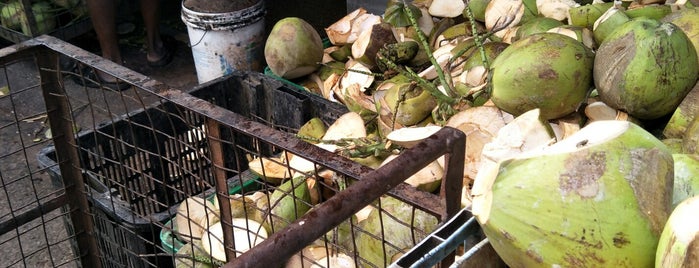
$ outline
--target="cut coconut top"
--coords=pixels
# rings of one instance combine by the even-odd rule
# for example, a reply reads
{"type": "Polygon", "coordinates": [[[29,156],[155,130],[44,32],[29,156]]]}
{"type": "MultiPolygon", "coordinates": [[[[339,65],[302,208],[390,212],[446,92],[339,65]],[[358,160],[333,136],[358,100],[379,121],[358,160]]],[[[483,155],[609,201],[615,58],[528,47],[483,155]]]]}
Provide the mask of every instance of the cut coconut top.
{"type": "MultiPolygon", "coordinates": [[[[579,150],[582,148],[592,146],[606,142],[615,138],[623,134],[631,125],[631,123],[627,121],[611,120],[601,120],[599,121],[595,121],[584,127],[569,137],[551,145],[535,154],[538,155],[547,155],[571,152],[579,150]]],[[[529,157],[532,155],[524,154],[521,157],[529,157]]]]}
{"type": "Polygon", "coordinates": [[[668,220],[668,222],[674,230],[676,235],[676,238],[682,242],[687,243],[694,239],[699,232],[699,215],[698,210],[699,212],[699,196],[694,196],[682,201],[673,211],[668,220]]]}
{"type": "Polygon", "coordinates": [[[442,127],[434,125],[429,126],[421,127],[406,127],[394,130],[387,135],[386,138],[396,144],[404,147],[409,148],[439,131],[442,127]]]}

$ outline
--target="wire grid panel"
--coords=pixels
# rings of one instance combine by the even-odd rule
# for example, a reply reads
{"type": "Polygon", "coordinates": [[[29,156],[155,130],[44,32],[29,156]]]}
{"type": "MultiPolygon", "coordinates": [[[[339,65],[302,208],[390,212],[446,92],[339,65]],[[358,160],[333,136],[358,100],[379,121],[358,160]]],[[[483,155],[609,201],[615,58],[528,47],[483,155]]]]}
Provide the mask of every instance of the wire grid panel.
{"type": "Polygon", "coordinates": [[[0,66],[0,252],[0,263],[5,267],[77,267],[78,261],[72,249],[74,231],[64,228],[64,218],[68,216],[67,197],[62,188],[52,184],[45,170],[40,169],[35,156],[51,141],[46,135],[50,135],[44,101],[43,101],[38,67],[36,61],[36,54],[28,53],[11,58],[3,57],[0,66]]]}
{"type": "MultiPolygon", "coordinates": [[[[167,267],[176,264],[190,266],[198,261],[221,264],[226,260],[240,260],[245,264],[284,263],[297,252],[296,258],[306,267],[312,261],[323,262],[300,250],[311,245],[321,246],[319,251],[331,256],[345,255],[360,267],[384,267],[428,235],[446,216],[443,200],[436,195],[419,191],[399,182],[446,152],[444,148],[458,147],[435,143],[396,159],[385,168],[374,170],[300,140],[293,135],[297,128],[312,117],[319,117],[328,123],[344,112],[301,92],[291,90],[276,81],[254,73],[238,73],[201,86],[184,93],[47,36],[43,36],[16,51],[3,51],[1,61],[27,54],[40,64],[41,81],[55,146],[43,149],[38,155],[38,164],[51,175],[52,184],[70,196],[62,205],[69,205],[68,213],[56,218],[63,220],[68,234],[75,237],[74,258],[89,267],[167,267]],[[205,206],[199,210],[179,210],[183,201],[199,196],[205,206]],[[254,258],[271,244],[292,253],[254,258]],[[301,237],[291,246],[288,239],[276,245],[261,238],[287,235],[301,237]],[[116,83],[103,83],[90,74],[100,70],[118,78],[116,83]],[[226,227],[214,231],[202,231],[217,222],[226,227]],[[208,210],[205,223],[191,219],[208,210]],[[282,171],[275,180],[270,162],[282,171]],[[226,250],[213,251],[214,245],[224,245],[226,250]],[[363,214],[353,214],[369,204],[363,214]],[[198,254],[182,253],[188,248],[198,254]],[[248,254],[241,254],[247,247],[252,247],[248,254]],[[233,243],[243,236],[243,244],[233,243]]],[[[454,189],[460,190],[461,170],[452,171],[459,183],[454,189]]],[[[184,209],[198,203],[186,201],[184,209]]],[[[455,133],[447,131],[444,137],[455,133]]]]}

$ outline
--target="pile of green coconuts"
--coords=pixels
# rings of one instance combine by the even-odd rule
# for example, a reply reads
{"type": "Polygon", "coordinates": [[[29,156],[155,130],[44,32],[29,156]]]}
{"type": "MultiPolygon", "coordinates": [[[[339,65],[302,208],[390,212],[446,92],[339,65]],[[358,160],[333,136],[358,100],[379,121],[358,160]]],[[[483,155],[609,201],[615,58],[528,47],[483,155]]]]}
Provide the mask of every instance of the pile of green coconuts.
{"type": "MultiPolygon", "coordinates": [[[[440,0],[390,1],[384,14],[372,14],[360,8],[324,29],[329,44],[324,45],[319,33],[301,18],[286,18],[276,23],[265,46],[265,58],[272,72],[328,99],[342,103],[362,120],[367,136],[387,143],[412,144],[444,127],[457,128],[467,134],[462,205],[471,209],[498,255],[511,267],[696,267],[699,263],[699,161],[699,84],[699,10],[693,2],[637,1],[509,0],[440,0]]],[[[383,159],[363,160],[363,164],[378,168],[383,159]]]]}

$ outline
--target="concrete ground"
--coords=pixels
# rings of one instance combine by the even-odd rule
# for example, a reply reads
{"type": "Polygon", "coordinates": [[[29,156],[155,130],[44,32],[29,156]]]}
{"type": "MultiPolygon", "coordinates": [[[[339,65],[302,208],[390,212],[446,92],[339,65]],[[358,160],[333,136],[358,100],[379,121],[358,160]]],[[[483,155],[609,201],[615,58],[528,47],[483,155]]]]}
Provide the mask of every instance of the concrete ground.
{"type": "MultiPolygon", "coordinates": [[[[44,103],[39,90],[20,90],[39,81],[38,71],[28,62],[20,62],[11,66],[0,66],[0,223],[7,221],[47,200],[61,188],[54,186],[48,173],[40,169],[36,157],[40,150],[51,144],[45,136],[47,128],[44,103]],[[3,96],[2,87],[10,85],[12,89],[11,97],[3,96]]],[[[198,84],[186,27],[180,17],[180,2],[162,1],[161,29],[164,34],[172,36],[178,41],[176,53],[172,62],[165,67],[153,68],[147,65],[143,41],[144,34],[136,1],[121,1],[122,5],[118,10],[123,32],[120,43],[125,67],[176,88],[186,90],[198,84]]],[[[41,217],[0,236],[0,267],[78,267],[76,257],[71,249],[69,232],[65,228],[61,210],[43,211],[41,217]]],[[[304,18],[323,34],[323,28],[346,14],[345,3],[332,0],[313,1],[299,0],[267,0],[266,31],[268,32],[277,20],[284,17],[293,16],[304,18]],[[319,8],[325,11],[318,13],[319,8]]],[[[67,41],[99,56],[99,48],[95,33],[91,31],[67,41]]],[[[14,44],[0,39],[0,48],[14,44]]]]}

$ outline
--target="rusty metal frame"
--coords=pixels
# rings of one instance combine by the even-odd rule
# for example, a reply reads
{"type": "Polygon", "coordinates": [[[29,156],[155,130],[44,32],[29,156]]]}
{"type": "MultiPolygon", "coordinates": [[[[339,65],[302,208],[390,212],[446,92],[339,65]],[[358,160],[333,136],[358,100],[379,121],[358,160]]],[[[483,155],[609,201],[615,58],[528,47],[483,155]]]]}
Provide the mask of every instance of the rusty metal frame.
{"type": "MultiPolygon", "coordinates": [[[[403,152],[399,157],[379,169],[374,170],[348,159],[322,149],[296,138],[293,134],[281,132],[176,89],[170,88],[162,83],[66,43],[54,37],[44,35],[6,49],[0,49],[0,58],[28,48],[41,52],[39,63],[42,68],[53,68],[57,66],[59,53],[119,78],[142,89],[156,94],[165,100],[207,117],[208,127],[226,126],[244,134],[263,140],[289,152],[314,161],[345,176],[360,180],[313,209],[314,210],[297,220],[283,231],[276,233],[262,243],[228,263],[225,267],[258,267],[262,262],[271,265],[279,264],[374,200],[384,194],[388,194],[440,218],[444,222],[460,211],[465,142],[464,132],[446,127],[416,146],[403,152]],[[442,155],[446,156],[446,170],[439,196],[418,190],[402,182],[407,178],[442,155]]],[[[64,133],[53,138],[58,152],[62,152],[60,167],[65,182],[67,196],[78,196],[85,192],[70,118],[64,117],[71,114],[68,105],[62,97],[60,82],[55,73],[41,71],[42,82],[53,133],[64,133]]],[[[69,198],[68,203],[73,209],[71,217],[77,230],[83,230],[77,234],[83,265],[90,267],[100,267],[95,237],[90,234],[93,227],[86,198],[69,198]]],[[[451,262],[454,258],[446,258],[445,263],[451,262]]],[[[232,244],[231,240],[223,244],[232,244]]]]}

